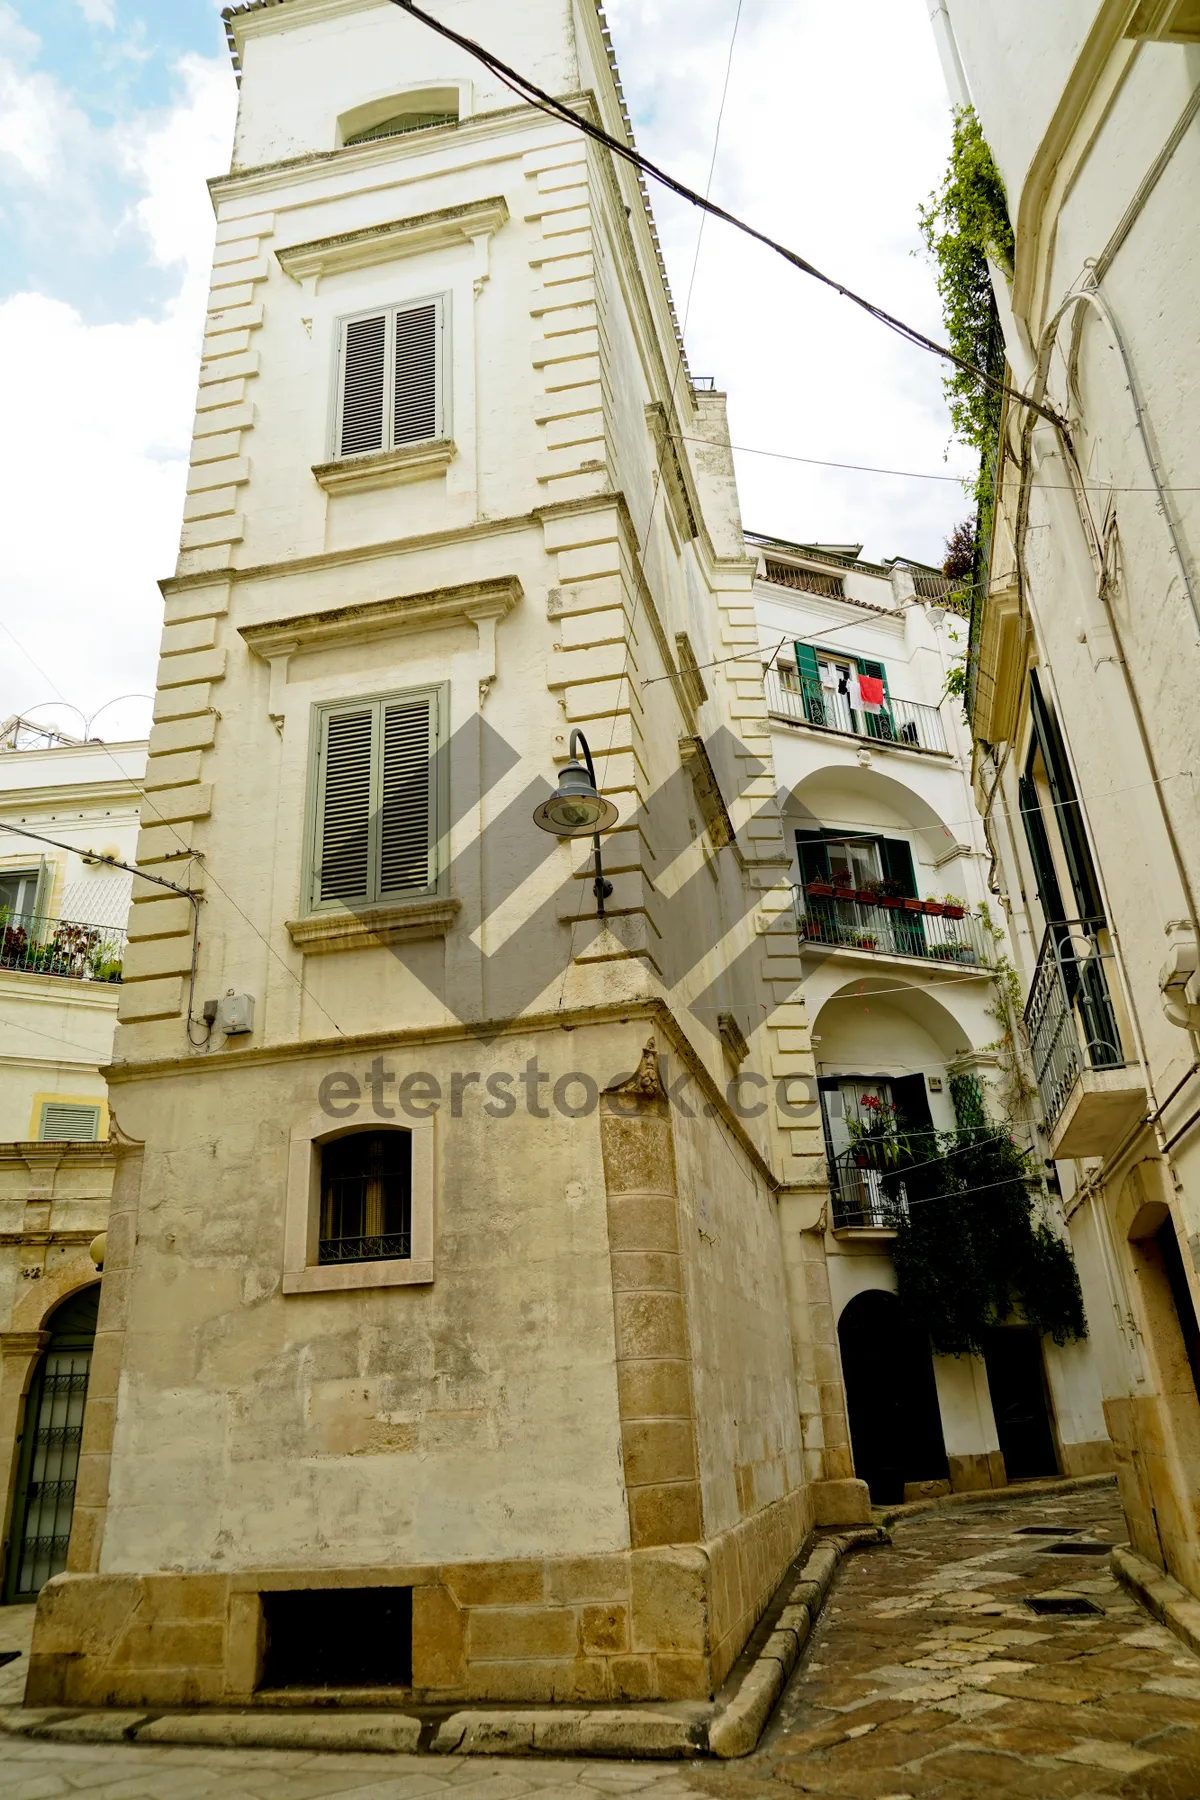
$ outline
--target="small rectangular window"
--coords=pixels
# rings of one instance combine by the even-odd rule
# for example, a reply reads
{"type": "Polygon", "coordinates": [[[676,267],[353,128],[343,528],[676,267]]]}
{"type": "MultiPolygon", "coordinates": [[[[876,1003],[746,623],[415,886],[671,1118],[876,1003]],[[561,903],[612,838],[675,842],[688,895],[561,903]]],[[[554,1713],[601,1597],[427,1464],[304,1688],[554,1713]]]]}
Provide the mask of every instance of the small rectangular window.
{"type": "Polygon", "coordinates": [[[379,903],[429,892],[436,886],[439,802],[438,755],[441,695],[429,692],[370,700],[322,710],[319,716],[310,910],[379,903]]]}
{"type": "Polygon", "coordinates": [[[447,302],[444,296],[409,306],[385,309],[340,321],[336,431],[333,453],[336,457],[358,456],[448,436],[445,401],[445,353],[447,302]]]}
{"type": "Polygon", "coordinates": [[[355,1132],[322,1145],[320,1152],[321,1209],[318,1260],[322,1264],[411,1258],[412,1204],[412,1139],[409,1130],[396,1129],[376,1132],[355,1132]]]}
{"type": "Polygon", "coordinates": [[[94,1141],[98,1138],[100,1106],[48,1102],[43,1104],[40,1120],[39,1137],[42,1141],[68,1142],[73,1141],[94,1141]]]}

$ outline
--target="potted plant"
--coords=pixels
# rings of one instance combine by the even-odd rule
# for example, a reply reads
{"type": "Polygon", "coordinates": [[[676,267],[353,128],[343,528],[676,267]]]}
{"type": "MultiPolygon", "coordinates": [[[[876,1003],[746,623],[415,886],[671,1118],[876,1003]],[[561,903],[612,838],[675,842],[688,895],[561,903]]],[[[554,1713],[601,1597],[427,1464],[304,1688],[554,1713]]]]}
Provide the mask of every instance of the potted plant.
{"type": "Polygon", "coordinates": [[[942,896],[944,915],[948,918],[958,920],[966,916],[966,903],[959,897],[952,894],[947,894],[942,896]]]}
{"type": "Polygon", "coordinates": [[[857,931],[852,934],[852,940],[855,946],[867,951],[875,951],[878,946],[878,940],[874,935],[868,932],[857,931]]]}
{"type": "Polygon", "coordinates": [[[821,879],[814,879],[807,883],[806,892],[812,897],[825,897],[832,896],[834,890],[831,882],[821,879]]]}
{"type": "Polygon", "coordinates": [[[824,933],[824,923],[820,918],[809,917],[804,920],[806,936],[810,939],[819,941],[823,939],[824,933]]]}
{"type": "Polygon", "coordinates": [[[903,902],[904,910],[916,913],[924,913],[926,909],[926,905],[924,901],[914,898],[905,898],[903,902]]]}
{"type": "Polygon", "coordinates": [[[976,964],[979,959],[973,946],[967,943],[957,942],[952,947],[957,961],[964,964],[976,964]]]}
{"type": "Polygon", "coordinates": [[[833,896],[836,900],[845,901],[854,901],[856,897],[856,891],[851,887],[839,887],[835,885],[833,892],[833,896]]]}
{"type": "Polygon", "coordinates": [[[934,899],[930,899],[924,902],[924,910],[927,915],[932,916],[940,916],[944,914],[945,910],[944,904],[940,901],[934,899]]]}

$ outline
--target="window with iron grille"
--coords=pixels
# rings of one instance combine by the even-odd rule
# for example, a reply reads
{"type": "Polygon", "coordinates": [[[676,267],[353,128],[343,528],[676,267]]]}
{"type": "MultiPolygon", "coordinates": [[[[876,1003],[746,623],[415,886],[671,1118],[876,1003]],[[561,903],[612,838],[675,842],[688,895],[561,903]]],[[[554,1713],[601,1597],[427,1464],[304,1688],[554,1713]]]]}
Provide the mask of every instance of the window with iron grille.
{"type": "Polygon", "coordinates": [[[416,303],[382,309],[340,320],[338,327],[337,403],[332,454],[336,459],[390,450],[448,436],[447,376],[448,296],[439,296],[416,303]]]}
{"type": "Polygon", "coordinates": [[[380,1132],[359,1132],[327,1142],[321,1148],[321,1201],[318,1261],[323,1264],[405,1259],[412,1255],[412,1140],[410,1132],[399,1128],[380,1132]]]}
{"type": "Polygon", "coordinates": [[[438,755],[446,707],[444,690],[423,690],[318,708],[308,908],[310,912],[398,901],[434,891],[437,883],[439,822],[445,776],[444,755],[438,755]]]}

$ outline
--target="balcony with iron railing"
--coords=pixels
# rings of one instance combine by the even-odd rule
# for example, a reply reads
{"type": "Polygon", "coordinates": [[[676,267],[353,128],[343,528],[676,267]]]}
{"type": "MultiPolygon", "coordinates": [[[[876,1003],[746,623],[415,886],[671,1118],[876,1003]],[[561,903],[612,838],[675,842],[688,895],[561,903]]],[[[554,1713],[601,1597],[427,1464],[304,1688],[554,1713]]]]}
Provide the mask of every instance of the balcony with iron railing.
{"type": "Polygon", "coordinates": [[[106,983],[120,982],[127,941],[126,930],[110,925],[98,925],[60,917],[0,912],[0,970],[106,983]]]}
{"type": "Polygon", "coordinates": [[[1103,919],[1052,921],[1046,929],[1025,1010],[1025,1024],[1052,1157],[1104,1156],[1116,1144],[1146,1103],[1146,1088],[1136,1068],[1130,1066],[1126,1052],[1132,1036],[1115,976],[1115,955],[1107,925],[1103,919]]]}
{"type": "Polygon", "coordinates": [[[853,708],[849,696],[826,688],[809,677],[767,669],[765,679],[768,714],[797,726],[807,726],[861,738],[902,749],[949,754],[942,721],[938,708],[891,697],[877,714],[853,708]]]}
{"type": "Polygon", "coordinates": [[[885,1171],[871,1165],[870,1155],[854,1146],[838,1155],[829,1157],[833,1230],[839,1231],[895,1233],[899,1219],[907,1215],[908,1203],[904,1182],[893,1177],[886,1180],[889,1191],[885,1192],[885,1171]]]}
{"type": "Polygon", "coordinates": [[[964,966],[989,971],[996,945],[984,919],[955,904],[910,899],[835,886],[816,880],[793,890],[801,949],[818,945],[875,956],[882,955],[916,959],[929,964],[950,966],[960,973],[964,966]]]}

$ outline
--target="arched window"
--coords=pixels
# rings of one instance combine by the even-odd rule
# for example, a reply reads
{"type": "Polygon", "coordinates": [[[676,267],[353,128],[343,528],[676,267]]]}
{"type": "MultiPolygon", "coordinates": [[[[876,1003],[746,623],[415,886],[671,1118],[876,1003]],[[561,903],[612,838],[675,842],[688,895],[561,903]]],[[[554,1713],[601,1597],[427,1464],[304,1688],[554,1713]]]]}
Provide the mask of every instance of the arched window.
{"type": "Polygon", "coordinates": [[[406,111],[394,115],[373,126],[348,136],[344,145],[349,146],[405,134],[457,122],[458,112],[422,112],[406,111]]]}
{"type": "Polygon", "coordinates": [[[319,1262],[323,1264],[411,1258],[412,1250],[412,1136],[407,1130],[357,1132],[325,1143],[320,1149],[320,1205],[319,1262]]]}
{"type": "Polygon", "coordinates": [[[4,1585],[5,1602],[33,1601],[46,1581],[66,1567],[90,1364],[94,1345],[100,1288],[98,1282],[66,1298],[45,1321],[51,1338],[33,1377],[25,1406],[11,1536],[4,1585]]]}
{"type": "Polygon", "coordinates": [[[460,86],[449,85],[416,89],[367,102],[340,116],[337,122],[338,142],[345,147],[456,123],[462,115],[464,96],[460,86]]]}

